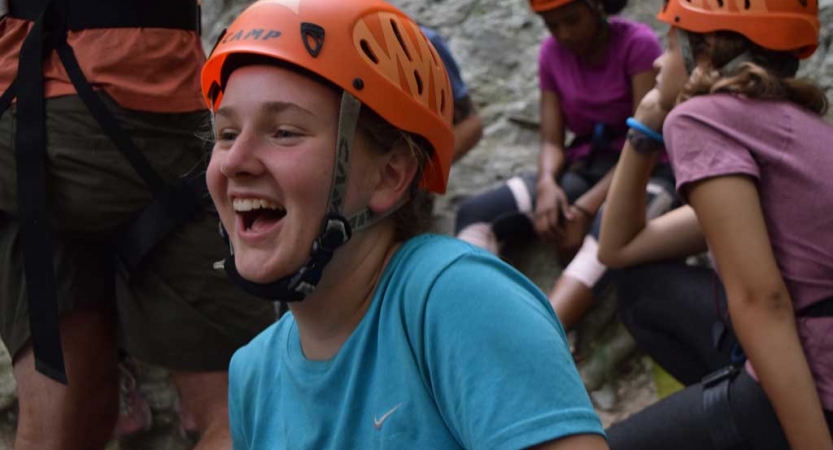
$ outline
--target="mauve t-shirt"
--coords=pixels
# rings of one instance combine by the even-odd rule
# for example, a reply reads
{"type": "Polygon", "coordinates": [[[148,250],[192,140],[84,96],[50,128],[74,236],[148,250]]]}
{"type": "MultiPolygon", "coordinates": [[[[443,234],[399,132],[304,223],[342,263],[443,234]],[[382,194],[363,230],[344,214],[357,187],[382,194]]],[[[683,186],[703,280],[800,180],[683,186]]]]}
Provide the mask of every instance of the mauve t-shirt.
{"type": "MultiPolygon", "coordinates": [[[[612,142],[612,149],[618,152],[623,148],[627,128],[625,121],[633,112],[632,76],[652,69],[653,61],[662,54],[662,48],[656,35],[647,25],[613,17],[609,21],[610,42],[603,60],[597,65],[589,66],[574,53],[561,45],[551,36],[543,41],[539,54],[539,78],[541,90],[554,92],[558,95],[566,127],[575,134],[581,136],[592,134],[596,123],[606,124],[622,136],[612,142]]],[[[566,156],[569,161],[580,159],[590,152],[590,143],[569,149],[566,156]]]]}
{"type": "MultiPolygon", "coordinates": [[[[742,174],[752,177],[756,182],[772,248],[796,312],[833,295],[833,127],[817,116],[789,102],[752,100],[726,94],[718,94],[692,98],[673,110],[664,124],[666,148],[674,170],[679,190],[691,182],[718,176],[742,174]]],[[[798,316],[797,321],[798,332],[825,408],[833,411],[833,318],[809,318],[798,316]]],[[[754,375],[751,365],[746,368],[754,375]]]]}

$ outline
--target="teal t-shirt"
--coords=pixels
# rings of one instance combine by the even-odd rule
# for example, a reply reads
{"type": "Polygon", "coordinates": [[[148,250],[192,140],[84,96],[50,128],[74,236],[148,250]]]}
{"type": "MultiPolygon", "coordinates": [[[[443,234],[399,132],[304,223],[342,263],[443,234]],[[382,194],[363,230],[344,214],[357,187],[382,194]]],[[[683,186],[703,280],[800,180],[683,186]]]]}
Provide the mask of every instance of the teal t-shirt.
{"type": "Polygon", "coordinates": [[[604,434],[581,381],[566,343],[565,334],[545,296],[523,275],[493,256],[460,241],[436,235],[422,235],[403,244],[386,267],[367,312],[335,357],[327,361],[309,361],[303,354],[295,321],[289,313],[236,353],[231,361],[229,400],[231,427],[235,450],[252,449],[518,449],[574,434],[604,434]]]}

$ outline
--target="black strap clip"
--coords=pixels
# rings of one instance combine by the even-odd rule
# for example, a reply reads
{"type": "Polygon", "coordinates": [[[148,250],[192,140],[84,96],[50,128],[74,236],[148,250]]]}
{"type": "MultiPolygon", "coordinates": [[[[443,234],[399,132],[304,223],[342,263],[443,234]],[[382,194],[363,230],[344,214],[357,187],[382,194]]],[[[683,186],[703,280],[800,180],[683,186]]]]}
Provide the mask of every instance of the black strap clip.
{"type": "Polygon", "coordinates": [[[291,290],[307,296],[313,292],[323,275],[324,268],[332,258],[335,251],[342,245],[349,241],[352,235],[352,231],[348,220],[339,214],[330,212],[325,218],[321,235],[313,244],[312,252],[307,262],[292,279],[289,286],[291,290]]]}

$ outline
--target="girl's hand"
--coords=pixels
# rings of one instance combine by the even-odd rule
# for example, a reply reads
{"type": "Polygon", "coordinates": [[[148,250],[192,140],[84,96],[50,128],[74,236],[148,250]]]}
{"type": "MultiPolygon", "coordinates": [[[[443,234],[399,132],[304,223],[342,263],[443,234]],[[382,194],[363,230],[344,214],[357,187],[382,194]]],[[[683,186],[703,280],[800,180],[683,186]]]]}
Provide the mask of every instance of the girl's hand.
{"type": "Polygon", "coordinates": [[[551,179],[537,183],[536,204],[534,216],[534,224],[537,235],[544,239],[558,239],[563,233],[562,217],[568,220],[572,219],[574,215],[568,210],[569,202],[566,195],[562,189],[558,186],[554,180],[551,179]]]}
{"type": "Polygon", "coordinates": [[[569,255],[575,255],[582,245],[585,237],[591,226],[594,217],[585,210],[571,205],[569,210],[573,217],[564,224],[564,235],[559,244],[559,250],[562,254],[569,255]]]}
{"type": "Polygon", "coordinates": [[[660,93],[655,87],[643,97],[638,106],[634,115],[635,119],[658,133],[662,133],[662,127],[665,119],[669,112],[662,107],[660,100],[660,93]]]}

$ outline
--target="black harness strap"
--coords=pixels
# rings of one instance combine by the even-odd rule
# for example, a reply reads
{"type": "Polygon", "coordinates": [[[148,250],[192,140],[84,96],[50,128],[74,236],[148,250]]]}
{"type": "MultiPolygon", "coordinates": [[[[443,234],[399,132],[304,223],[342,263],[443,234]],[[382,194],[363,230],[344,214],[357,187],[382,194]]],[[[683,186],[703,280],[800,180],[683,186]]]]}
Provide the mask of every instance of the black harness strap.
{"type": "MultiPolygon", "coordinates": [[[[72,83],[76,89],[78,95],[87,107],[90,113],[97,121],[106,135],[114,142],[117,148],[152,191],[157,192],[163,192],[166,187],[165,182],[158,174],[125,132],[121,128],[115,118],[109,111],[106,106],[92,88],[81,70],[72,48],[63,39],[58,44],[56,50],[72,83]]],[[[163,199],[163,203],[170,204],[169,199],[163,199]]]]}
{"type": "Polygon", "coordinates": [[[797,313],[797,317],[810,317],[814,318],[825,317],[833,317],[833,297],[830,297],[815,303],[808,307],[803,309],[797,313]]]}
{"type": "Polygon", "coordinates": [[[129,227],[116,242],[116,250],[128,272],[136,268],[143,257],[175,228],[194,216],[206,202],[207,196],[196,194],[204,190],[204,172],[200,171],[187,182],[171,185],[163,180],[126,133],[121,128],[118,122],[98,95],[92,88],[82,71],[72,49],[64,39],[57,46],[56,50],[67,73],[79,96],[105,133],[115,144],[117,148],[152,191],[154,200],[129,227]]]}
{"type": "Polygon", "coordinates": [[[85,77],[67,40],[67,30],[84,28],[153,27],[199,30],[199,10],[196,2],[147,0],[11,0],[10,16],[33,20],[33,25],[21,48],[17,78],[0,98],[0,115],[16,95],[18,115],[15,146],[17,163],[18,199],[27,294],[29,303],[31,335],[37,370],[56,381],[67,384],[58,319],[57,295],[52,262],[53,244],[47,195],[46,159],[47,153],[43,68],[43,60],[55,50],[79,96],[105,133],[152,191],[154,200],[116,245],[123,263],[130,269],[135,268],[144,255],[177,226],[194,216],[206,199],[203,173],[191,174],[190,180],[171,186],[163,180],[121,127],[85,77]]]}
{"type": "Polygon", "coordinates": [[[115,244],[115,250],[119,257],[119,261],[124,267],[126,275],[136,269],[143,258],[167,236],[186,221],[194,216],[204,207],[212,203],[206,186],[204,166],[200,165],[177,184],[166,188],[167,192],[163,193],[171,204],[178,208],[175,214],[168,210],[163,202],[157,199],[148,206],[142,212],[119,237],[115,244]]]}
{"type": "Polygon", "coordinates": [[[43,70],[43,56],[50,48],[44,34],[46,18],[50,11],[46,8],[35,22],[21,49],[19,61],[18,80],[26,80],[16,86],[18,102],[17,108],[16,153],[18,204],[27,294],[29,302],[31,337],[37,370],[56,381],[67,383],[59,330],[56,289],[52,264],[53,244],[49,221],[50,217],[46,194],[46,133],[43,70]]]}
{"type": "Polygon", "coordinates": [[[709,424],[709,433],[714,450],[726,450],[735,449],[745,441],[734,420],[729,399],[730,395],[729,389],[731,382],[741,370],[733,365],[704,377],[702,382],[704,414],[709,424]]]}
{"type": "MultiPolygon", "coordinates": [[[[68,30],[76,30],[100,28],[162,28],[200,31],[200,8],[197,1],[179,0],[71,0],[63,9],[64,24],[68,30]]],[[[9,16],[34,22],[53,0],[9,0],[9,16]]]]}
{"type": "Polygon", "coordinates": [[[4,113],[10,106],[13,100],[16,96],[16,87],[17,81],[15,78],[4,93],[0,97],[0,118],[4,113]]]}

